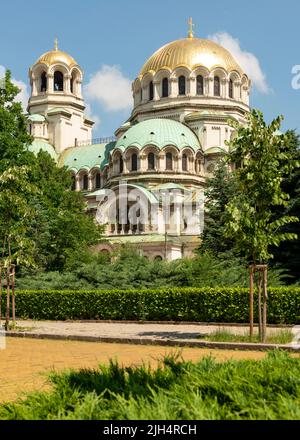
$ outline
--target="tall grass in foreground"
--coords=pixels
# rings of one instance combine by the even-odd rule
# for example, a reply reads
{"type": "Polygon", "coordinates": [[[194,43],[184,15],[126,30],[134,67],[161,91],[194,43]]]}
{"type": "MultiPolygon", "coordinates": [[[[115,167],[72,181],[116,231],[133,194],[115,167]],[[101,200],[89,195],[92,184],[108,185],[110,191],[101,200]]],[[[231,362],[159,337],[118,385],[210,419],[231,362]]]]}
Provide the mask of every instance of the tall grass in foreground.
{"type": "Polygon", "coordinates": [[[206,419],[300,419],[300,358],[293,358],[287,354],[279,351],[269,353],[262,361],[230,361],[219,363],[209,356],[197,363],[185,362],[177,356],[166,357],[155,370],[147,366],[124,368],[113,362],[108,366],[100,366],[98,370],[69,371],[62,374],[51,373],[51,381],[54,387],[51,393],[41,392],[29,395],[26,400],[4,405],[0,408],[0,419],[106,419],[111,420],[138,419],[185,420],[206,419]]]}

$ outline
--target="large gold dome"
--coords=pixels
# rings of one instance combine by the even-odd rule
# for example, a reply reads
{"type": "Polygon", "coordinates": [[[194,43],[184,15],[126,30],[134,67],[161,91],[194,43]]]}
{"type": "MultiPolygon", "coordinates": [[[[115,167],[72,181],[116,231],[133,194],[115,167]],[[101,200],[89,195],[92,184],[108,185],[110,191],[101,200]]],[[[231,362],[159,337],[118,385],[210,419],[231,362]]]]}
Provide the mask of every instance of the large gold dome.
{"type": "Polygon", "coordinates": [[[220,67],[229,72],[232,71],[237,71],[242,75],[243,71],[230,53],[224,48],[211,40],[196,38],[187,38],[185,39],[177,40],[165,45],[155,52],[144,65],[138,76],[144,76],[146,73],[151,72],[155,73],[163,69],[167,69],[172,71],[176,68],[182,66],[186,67],[192,70],[198,67],[202,66],[210,70],[216,67],[220,67]]]}

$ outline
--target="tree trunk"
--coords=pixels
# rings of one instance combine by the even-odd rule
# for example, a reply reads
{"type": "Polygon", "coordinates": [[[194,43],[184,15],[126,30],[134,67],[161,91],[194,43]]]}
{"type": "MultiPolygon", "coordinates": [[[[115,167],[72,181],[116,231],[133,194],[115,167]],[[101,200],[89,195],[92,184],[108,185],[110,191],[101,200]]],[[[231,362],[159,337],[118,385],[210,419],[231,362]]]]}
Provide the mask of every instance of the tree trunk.
{"type": "Polygon", "coordinates": [[[7,282],[7,290],[6,307],[6,314],[5,325],[5,329],[6,331],[9,330],[10,314],[10,277],[9,268],[7,268],[7,274],[6,278],[7,282]]]}
{"type": "Polygon", "coordinates": [[[2,264],[0,264],[0,327],[2,324],[2,264]]]}
{"type": "Polygon", "coordinates": [[[250,267],[250,289],[249,293],[250,309],[250,338],[252,341],[254,330],[254,323],[253,308],[254,310],[253,303],[253,297],[254,273],[254,269],[253,265],[251,266],[250,267]]]}
{"type": "Polygon", "coordinates": [[[258,312],[259,330],[259,336],[261,343],[262,341],[262,336],[263,332],[262,325],[262,314],[261,299],[262,281],[262,275],[260,270],[258,270],[258,285],[257,283],[258,289],[258,312]]]}
{"type": "Polygon", "coordinates": [[[13,264],[11,267],[11,278],[12,296],[12,315],[13,325],[15,325],[15,267],[13,264]]]}
{"type": "Polygon", "coordinates": [[[263,341],[261,342],[266,342],[267,322],[267,297],[268,299],[267,290],[267,267],[265,267],[263,271],[263,341]]]}

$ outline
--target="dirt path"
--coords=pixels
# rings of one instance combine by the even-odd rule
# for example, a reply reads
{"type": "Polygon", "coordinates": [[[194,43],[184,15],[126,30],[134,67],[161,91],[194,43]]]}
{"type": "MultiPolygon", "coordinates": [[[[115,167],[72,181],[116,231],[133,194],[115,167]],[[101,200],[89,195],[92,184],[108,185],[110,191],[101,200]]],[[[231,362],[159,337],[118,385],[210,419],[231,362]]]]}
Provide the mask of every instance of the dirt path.
{"type": "MultiPolygon", "coordinates": [[[[154,346],[148,346],[86,342],[6,338],[6,349],[0,350],[0,402],[15,400],[23,391],[44,390],[48,388],[46,373],[53,369],[57,371],[70,368],[78,369],[83,368],[96,368],[99,363],[107,363],[111,358],[116,359],[123,365],[141,364],[143,362],[155,365],[160,358],[169,353],[179,351],[173,348],[154,346]]],[[[237,359],[262,359],[266,354],[262,352],[214,350],[195,348],[185,348],[180,351],[185,360],[197,361],[203,357],[211,354],[217,359],[221,361],[232,358],[237,359]]]]}

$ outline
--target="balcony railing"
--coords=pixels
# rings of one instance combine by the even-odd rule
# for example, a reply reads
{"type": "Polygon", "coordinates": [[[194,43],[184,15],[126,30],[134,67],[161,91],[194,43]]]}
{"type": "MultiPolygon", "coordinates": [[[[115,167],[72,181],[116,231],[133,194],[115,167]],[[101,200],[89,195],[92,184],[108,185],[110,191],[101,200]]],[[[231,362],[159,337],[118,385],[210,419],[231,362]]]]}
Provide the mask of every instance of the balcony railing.
{"type": "Polygon", "coordinates": [[[96,138],[84,141],[77,141],[77,139],[75,139],[75,142],[74,147],[89,146],[89,145],[102,144],[107,144],[111,142],[114,142],[118,139],[114,136],[109,136],[111,137],[96,138]]]}

